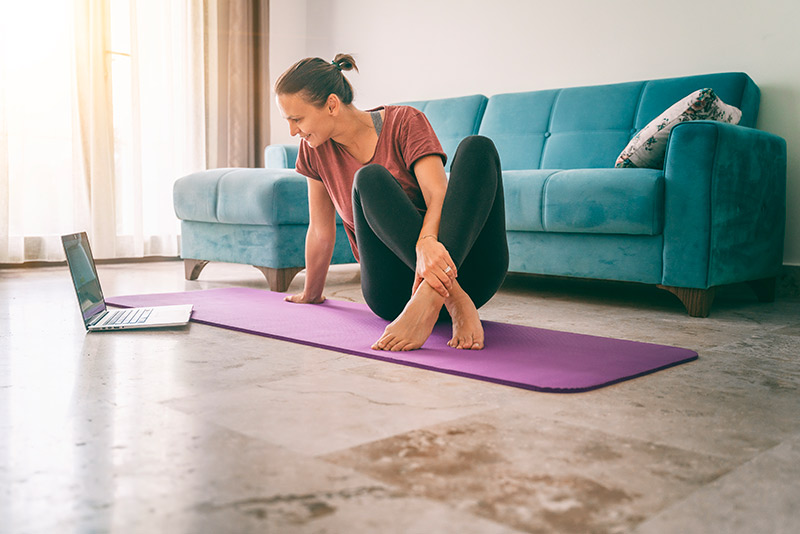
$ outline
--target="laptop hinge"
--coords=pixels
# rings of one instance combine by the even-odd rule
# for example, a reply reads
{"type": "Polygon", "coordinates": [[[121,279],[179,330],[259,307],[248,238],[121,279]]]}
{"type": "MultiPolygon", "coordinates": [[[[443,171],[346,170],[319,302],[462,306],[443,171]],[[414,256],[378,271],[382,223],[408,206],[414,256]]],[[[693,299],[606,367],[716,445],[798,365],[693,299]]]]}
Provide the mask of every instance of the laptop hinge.
{"type": "Polygon", "coordinates": [[[106,309],[98,314],[91,318],[88,324],[89,327],[94,326],[101,322],[108,314],[109,313],[106,309]]]}

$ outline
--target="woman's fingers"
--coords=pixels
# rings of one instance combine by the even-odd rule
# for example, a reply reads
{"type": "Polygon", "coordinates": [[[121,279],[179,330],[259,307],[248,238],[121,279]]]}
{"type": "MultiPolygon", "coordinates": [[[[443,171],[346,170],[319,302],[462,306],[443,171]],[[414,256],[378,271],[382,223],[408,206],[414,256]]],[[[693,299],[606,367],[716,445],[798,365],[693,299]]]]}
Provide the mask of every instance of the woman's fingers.
{"type": "Polygon", "coordinates": [[[450,280],[455,280],[457,277],[457,271],[454,263],[448,257],[448,262],[447,266],[443,269],[443,273],[448,276],[450,280]]]}
{"type": "Polygon", "coordinates": [[[442,246],[444,267],[442,269],[444,274],[448,276],[451,280],[455,280],[457,277],[457,269],[455,263],[452,259],[447,249],[442,246]]]}
{"type": "Polygon", "coordinates": [[[443,286],[449,290],[452,286],[457,276],[457,272],[455,266],[449,258],[444,267],[440,267],[433,269],[435,277],[441,282],[443,286]]]}
{"type": "Polygon", "coordinates": [[[299,293],[301,294],[290,295],[285,297],[284,300],[288,302],[294,303],[309,304],[317,304],[321,303],[325,301],[325,296],[321,296],[314,298],[310,298],[305,295],[305,293],[299,293]]]}
{"type": "MultiPolygon", "coordinates": [[[[445,298],[449,297],[449,290],[457,276],[457,270],[455,265],[447,250],[440,242],[431,240],[425,240],[424,245],[418,245],[417,268],[417,277],[426,280],[430,286],[445,298]]],[[[418,288],[418,283],[415,279],[415,284],[414,289],[418,288]]]]}
{"type": "Polygon", "coordinates": [[[454,269],[448,265],[444,269],[440,269],[440,273],[436,276],[442,284],[449,290],[452,286],[455,279],[454,273],[454,269]]]}
{"type": "MultiPolygon", "coordinates": [[[[438,278],[434,276],[425,279],[426,282],[436,291],[445,298],[449,298],[449,292],[447,286],[438,278]]],[[[449,284],[449,278],[448,280],[448,286],[449,284]]]]}

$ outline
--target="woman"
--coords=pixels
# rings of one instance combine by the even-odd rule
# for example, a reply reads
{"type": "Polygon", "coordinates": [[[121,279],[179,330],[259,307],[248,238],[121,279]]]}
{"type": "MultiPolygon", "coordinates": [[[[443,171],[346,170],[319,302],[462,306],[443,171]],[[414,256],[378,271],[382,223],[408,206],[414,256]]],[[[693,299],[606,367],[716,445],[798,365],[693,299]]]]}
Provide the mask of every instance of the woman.
{"type": "Polygon", "coordinates": [[[358,70],[351,55],[338,54],[332,63],[315,57],[301,60],[281,75],[275,86],[278,105],[293,134],[302,137],[295,170],[308,178],[309,225],[306,243],[306,277],[303,292],[285,298],[294,303],[323,303],[323,290],[335,240],[335,212],[342,218],[355,257],[361,265],[362,292],[371,311],[391,322],[371,348],[395,351],[417,349],[424,344],[441,314],[452,319],[453,336],[447,345],[459,349],[483,349],[484,335],[477,309],[494,295],[504,279],[508,264],[503,195],[499,158],[492,142],[483,136],[466,137],[454,156],[449,183],[444,168],[447,157],[424,114],[409,106],[386,106],[364,112],[353,105],[353,90],[342,71],[358,70]]]}

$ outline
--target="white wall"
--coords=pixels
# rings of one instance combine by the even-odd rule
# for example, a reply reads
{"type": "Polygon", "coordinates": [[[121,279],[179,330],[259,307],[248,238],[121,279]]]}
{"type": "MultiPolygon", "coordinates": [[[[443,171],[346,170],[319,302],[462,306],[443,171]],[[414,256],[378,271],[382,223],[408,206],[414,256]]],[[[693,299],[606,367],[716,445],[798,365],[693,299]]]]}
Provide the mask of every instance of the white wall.
{"type": "MultiPolygon", "coordinates": [[[[763,90],[758,127],[786,138],[789,152],[788,213],[785,264],[800,265],[800,159],[796,147],[800,146],[800,5],[796,0],[678,0],[666,1],[636,0],[271,0],[271,81],[300,57],[318,56],[331,60],[337,52],[353,52],[362,74],[349,74],[356,91],[356,106],[364,108],[397,101],[436,98],[480,93],[489,96],[496,93],[609,83],[727,71],[746,71],[763,90]]],[[[272,142],[292,142],[278,111],[273,105],[272,142]]]]}

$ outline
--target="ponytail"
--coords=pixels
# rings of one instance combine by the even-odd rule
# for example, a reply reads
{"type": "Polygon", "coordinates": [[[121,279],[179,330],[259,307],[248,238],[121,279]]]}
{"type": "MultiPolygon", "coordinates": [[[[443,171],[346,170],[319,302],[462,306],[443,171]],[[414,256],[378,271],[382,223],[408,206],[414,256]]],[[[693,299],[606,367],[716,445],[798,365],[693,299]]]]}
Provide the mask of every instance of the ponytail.
{"type": "Polygon", "coordinates": [[[352,86],[344,75],[343,71],[358,70],[354,58],[348,54],[337,54],[332,62],[328,62],[320,58],[307,58],[300,61],[291,67],[280,76],[275,85],[275,91],[278,95],[302,93],[310,103],[319,107],[323,106],[331,94],[336,94],[344,105],[348,105],[352,103],[354,95],[352,86]]]}
{"type": "Polygon", "coordinates": [[[334,59],[331,63],[340,71],[347,71],[354,70],[358,73],[358,69],[352,56],[348,54],[340,54],[342,53],[336,55],[334,59]]]}

